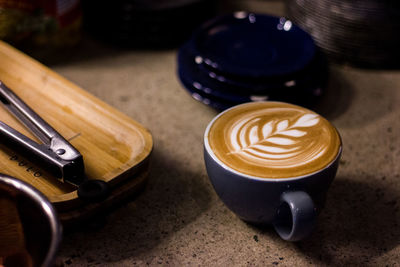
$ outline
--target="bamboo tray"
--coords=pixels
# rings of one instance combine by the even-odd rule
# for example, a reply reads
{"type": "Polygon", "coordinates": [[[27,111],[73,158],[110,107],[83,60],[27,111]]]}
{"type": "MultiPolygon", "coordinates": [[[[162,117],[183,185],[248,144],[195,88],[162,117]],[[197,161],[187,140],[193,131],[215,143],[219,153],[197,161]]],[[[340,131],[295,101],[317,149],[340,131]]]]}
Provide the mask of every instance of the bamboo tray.
{"type": "MultiPolygon", "coordinates": [[[[0,79],[9,87],[45,120],[62,135],[76,148],[80,151],[84,159],[86,176],[90,179],[98,179],[108,182],[112,190],[112,194],[118,194],[118,187],[139,187],[144,181],[147,173],[149,157],[151,153],[153,144],[152,137],[148,130],[138,123],[38,62],[7,44],[0,41],[0,79]]],[[[83,204],[78,198],[74,187],[62,183],[47,173],[44,169],[40,169],[11,150],[0,146],[0,172],[13,176],[31,184],[45,195],[59,211],[73,213],[79,210],[88,211],[82,208],[83,204]]],[[[4,109],[0,107],[0,119],[12,127],[36,141],[39,142],[29,131],[4,109]]],[[[115,199],[115,195],[109,199],[115,199]]]]}

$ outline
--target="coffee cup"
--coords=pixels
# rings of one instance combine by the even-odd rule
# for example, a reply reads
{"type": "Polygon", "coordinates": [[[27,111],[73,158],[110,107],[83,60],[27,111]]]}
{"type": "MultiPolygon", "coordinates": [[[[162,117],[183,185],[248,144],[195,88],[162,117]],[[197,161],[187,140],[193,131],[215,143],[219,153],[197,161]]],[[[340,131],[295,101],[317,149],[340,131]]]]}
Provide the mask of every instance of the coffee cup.
{"type": "Polygon", "coordinates": [[[217,194],[227,207],[243,220],[253,224],[263,225],[267,224],[272,225],[283,240],[296,241],[306,238],[312,231],[315,225],[317,215],[324,205],[326,193],[336,174],[342,150],[342,144],[340,136],[335,127],[326,119],[314,112],[303,107],[281,102],[253,102],[235,106],[219,114],[209,123],[204,136],[204,159],[209,178],[217,194]]]}

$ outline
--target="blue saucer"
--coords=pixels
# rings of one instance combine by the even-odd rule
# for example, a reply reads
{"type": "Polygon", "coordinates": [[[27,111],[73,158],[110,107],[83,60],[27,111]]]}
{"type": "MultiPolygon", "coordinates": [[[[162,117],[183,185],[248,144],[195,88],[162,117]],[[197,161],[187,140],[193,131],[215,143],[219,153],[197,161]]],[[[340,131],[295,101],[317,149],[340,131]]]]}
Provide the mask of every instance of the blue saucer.
{"type": "Polygon", "coordinates": [[[316,51],[316,47],[313,40],[310,35],[295,25],[290,21],[283,18],[265,15],[242,12],[237,12],[232,14],[218,17],[210,21],[198,29],[192,36],[192,44],[191,48],[196,55],[198,61],[204,63],[206,67],[219,73],[228,76],[248,78],[262,78],[287,76],[300,71],[306,67],[313,59],[316,51]]]}
{"type": "Polygon", "coordinates": [[[222,101],[232,102],[237,104],[246,102],[271,100],[282,101],[303,105],[307,105],[312,102],[321,95],[324,83],[327,77],[325,71],[326,65],[322,64],[322,57],[313,58],[313,63],[307,71],[302,72],[305,77],[300,77],[296,80],[289,81],[279,86],[270,84],[265,82],[258,84],[258,90],[254,90],[254,85],[248,85],[244,84],[241,86],[227,84],[225,80],[219,80],[212,76],[207,72],[198,67],[194,59],[186,50],[187,45],[183,45],[178,52],[178,74],[180,79],[185,81],[185,84],[190,86],[191,90],[204,96],[213,97],[222,101]]]}
{"type": "MultiPolygon", "coordinates": [[[[214,81],[209,79],[204,75],[200,72],[196,72],[188,66],[178,60],[178,75],[180,79],[184,84],[188,85],[196,92],[206,96],[211,96],[221,100],[239,103],[248,102],[252,101],[258,97],[255,94],[254,96],[244,88],[240,91],[239,89],[234,90],[233,86],[227,86],[223,84],[218,84],[214,81]]],[[[259,95],[258,98],[259,100],[261,96],[266,101],[269,97],[266,95],[259,95]]]]}
{"type": "Polygon", "coordinates": [[[219,74],[212,70],[204,68],[204,64],[199,63],[195,55],[190,52],[191,40],[189,40],[178,49],[178,65],[186,68],[188,72],[193,73],[192,76],[199,80],[209,80],[223,90],[226,89],[231,92],[232,91],[249,94],[266,94],[270,92],[270,90],[275,90],[286,89],[295,85],[298,86],[302,86],[310,84],[310,79],[321,81],[321,78],[324,78],[324,72],[327,72],[327,63],[323,55],[320,51],[316,52],[314,57],[310,63],[303,69],[292,75],[285,77],[271,77],[271,79],[249,79],[245,81],[244,80],[236,79],[219,74]]]}
{"type": "Polygon", "coordinates": [[[223,106],[223,108],[219,107],[217,109],[221,110],[239,104],[248,102],[267,101],[267,100],[274,101],[281,101],[296,104],[310,108],[311,108],[319,98],[323,92],[323,87],[316,84],[310,85],[306,88],[301,88],[295,87],[285,91],[273,92],[269,95],[236,95],[232,93],[222,93],[218,88],[212,87],[201,81],[194,80],[186,73],[184,69],[178,69],[178,76],[185,89],[188,90],[195,99],[211,106],[217,106],[215,105],[223,106]]]}
{"type": "Polygon", "coordinates": [[[178,75],[180,76],[180,81],[185,89],[190,94],[192,98],[217,110],[222,111],[235,105],[240,103],[238,103],[225,101],[221,99],[219,99],[212,95],[209,95],[197,89],[194,84],[187,81],[186,81],[184,77],[183,78],[179,72],[178,71],[178,75]]]}
{"type": "MultiPolygon", "coordinates": [[[[196,56],[191,48],[191,39],[184,44],[180,48],[178,51],[178,63],[183,65],[187,68],[192,72],[196,74],[200,80],[206,79],[211,80],[217,84],[221,85],[225,87],[229,86],[229,91],[235,90],[243,92],[245,91],[257,93],[262,92],[268,91],[270,89],[282,88],[286,87],[285,83],[289,80],[284,79],[276,80],[278,79],[261,80],[263,81],[257,80],[257,81],[250,79],[246,80],[236,79],[219,73],[212,69],[207,68],[198,56],[196,56]]],[[[291,78],[295,79],[293,77],[287,77],[288,79],[291,78]]]]}

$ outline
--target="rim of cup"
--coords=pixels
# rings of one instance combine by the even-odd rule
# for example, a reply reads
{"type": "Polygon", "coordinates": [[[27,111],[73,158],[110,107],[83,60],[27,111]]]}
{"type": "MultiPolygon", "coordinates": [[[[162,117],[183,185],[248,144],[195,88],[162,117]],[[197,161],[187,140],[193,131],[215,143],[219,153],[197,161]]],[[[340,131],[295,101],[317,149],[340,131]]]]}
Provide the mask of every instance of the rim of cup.
{"type": "MultiPolygon", "coordinates": [[[[255,103],[279,103],[288,104],[296,106],[296,105],[284,102],[278,101],[261,101],[259,102],[250,102],[236,105],[225,110],[221,112],[210,121],[205,131],[204,136],[204,146],[207,152],[212,158],[216,162],[222,167],[228,171],[245,178],[252,180],[260,181],[277,182],[283,182],[295,180],[298,180],[312,176],[328,168],[336,162],[340,156],[342,152],[342,142],[341,137],[335,126],[331,124],[338,134],[340,141],[340,145],[337,153],[334,159],[322,168],[316,171],[306,174],[299,176],[288,177],[282,178],[267,178],[255,176],[243,173],[236,170],[227,165],[218,158],[213,151],[209,143],[209,132],[212,126],[216,120],[224,114],[237,107],[247,105],[251,105],[255,103]]],[[[318,113],[314,112],[320,116],[318,113]]]]}

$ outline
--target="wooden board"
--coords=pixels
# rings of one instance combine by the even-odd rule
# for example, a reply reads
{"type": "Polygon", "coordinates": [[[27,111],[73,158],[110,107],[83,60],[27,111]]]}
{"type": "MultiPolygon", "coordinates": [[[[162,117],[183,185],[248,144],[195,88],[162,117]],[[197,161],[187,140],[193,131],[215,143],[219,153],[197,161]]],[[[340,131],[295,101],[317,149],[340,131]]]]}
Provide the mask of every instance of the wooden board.
{"type": "MultiPolygon", "coordinates": [[[[147,129],[132,119],[87,92],[38,62],[7,44],[0,41],[0,79],[76,148],[80,151],[84,159],[86,176],[90,179],[98,179],[108,182],[111,187],[117,187],[127,179],[134,179],[135,173],[140,171],[141,166],[146,165],[153,146],[152,136],[147,129]]],[[[28,182],[47,196],[57,209],[64,210],[75,208],[82,204],[78,198],[74,187],[61,183],[44,170],[39,168],[7,148],[1,146],[0,153],[0,172],[7,174],[28,182]]],[[[3,108],[0,107],[0,120],[36,141],[39,142],[31,133],[3,108]]]]}

